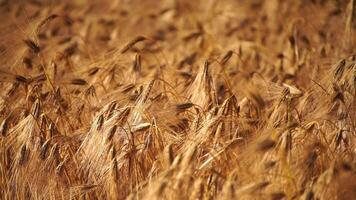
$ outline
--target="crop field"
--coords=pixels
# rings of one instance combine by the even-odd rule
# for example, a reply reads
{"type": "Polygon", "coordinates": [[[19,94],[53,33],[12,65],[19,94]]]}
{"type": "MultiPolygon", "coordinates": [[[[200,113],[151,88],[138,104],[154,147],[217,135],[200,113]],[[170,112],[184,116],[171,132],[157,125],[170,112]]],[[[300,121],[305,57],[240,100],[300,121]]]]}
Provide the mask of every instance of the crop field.
{"type": "Polygon", "coordinates": [[[0,0],[0,200],[65,200],[114,200],[119,199],[142,200],[231,200],[352,200],[356,198],[356,0],[62,0],[0,0]]]}

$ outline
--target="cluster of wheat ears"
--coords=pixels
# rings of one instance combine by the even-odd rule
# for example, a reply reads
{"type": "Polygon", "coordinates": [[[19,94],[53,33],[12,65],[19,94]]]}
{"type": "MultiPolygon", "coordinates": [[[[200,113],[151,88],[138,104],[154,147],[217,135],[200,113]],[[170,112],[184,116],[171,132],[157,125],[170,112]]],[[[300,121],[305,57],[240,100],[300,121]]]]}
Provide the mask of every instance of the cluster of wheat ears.
{"type": "Polygon", "coordinates": [[[2,0],[0,7],[0,199],[192,199],[262,199],[271,200],[294,199],[313,200],[356,199],[356,35],[356,0],[350,0],[143,0],[78,0],[72,1],[2,0]]]}

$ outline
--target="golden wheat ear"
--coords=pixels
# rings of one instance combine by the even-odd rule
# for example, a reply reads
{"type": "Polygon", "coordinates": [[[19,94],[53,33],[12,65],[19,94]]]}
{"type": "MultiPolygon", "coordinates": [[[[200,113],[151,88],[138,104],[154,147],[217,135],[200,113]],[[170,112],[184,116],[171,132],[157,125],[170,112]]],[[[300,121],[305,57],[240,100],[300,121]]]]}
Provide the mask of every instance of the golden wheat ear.
{"type": "Polygon", "coordinates": [[[213,91],[212,78],[209,71],[209,66],[210,64],[208,60],[206,60],[203,65],[200,69],[195,79],[189,88],[188,92],[188,96],[190,96],[190,98],[191,102],[195,104],[200,106],[200,107],[205,109],[210,105],[212,104],[215,99],[214,96],[213,91]]]}

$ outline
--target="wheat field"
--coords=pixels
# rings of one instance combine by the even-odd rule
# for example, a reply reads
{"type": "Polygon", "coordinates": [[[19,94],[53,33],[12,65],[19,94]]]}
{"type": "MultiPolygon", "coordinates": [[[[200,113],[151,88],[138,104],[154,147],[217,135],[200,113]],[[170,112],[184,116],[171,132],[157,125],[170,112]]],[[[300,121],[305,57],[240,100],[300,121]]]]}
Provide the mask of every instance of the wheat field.
{"type": "Polygon", "coordinates": [[[0,0],[0,200],[49,199],[127,199],[208,200],[212,199],[273,200],[351,200],[356,198],[356,0],[111,0],[0,0]]]}

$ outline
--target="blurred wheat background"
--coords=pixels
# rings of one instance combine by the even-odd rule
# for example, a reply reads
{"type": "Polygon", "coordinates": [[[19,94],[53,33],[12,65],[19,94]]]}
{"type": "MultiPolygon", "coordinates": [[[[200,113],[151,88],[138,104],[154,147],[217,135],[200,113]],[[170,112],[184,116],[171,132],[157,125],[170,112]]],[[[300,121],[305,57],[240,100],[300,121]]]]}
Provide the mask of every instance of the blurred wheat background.
{"type": "Polygon", "coordinates": [[[45,1],[35,0],[0,0],[0,200],[19,199],[189,199],[245,199],[280,200],[284,199],[319,200],[356,199],[356,0],[105,0],[45,1]]]}

